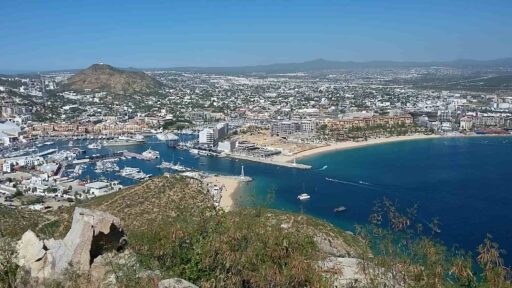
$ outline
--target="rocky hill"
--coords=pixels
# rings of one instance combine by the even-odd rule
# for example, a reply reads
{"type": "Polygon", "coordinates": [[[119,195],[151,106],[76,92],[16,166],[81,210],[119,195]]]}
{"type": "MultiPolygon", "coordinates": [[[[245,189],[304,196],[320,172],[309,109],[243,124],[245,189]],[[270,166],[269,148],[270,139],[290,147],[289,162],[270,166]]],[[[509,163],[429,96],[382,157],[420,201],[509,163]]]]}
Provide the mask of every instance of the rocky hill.
{"type": "Polygon", "coordinates": [[[46,283],[50,281],[76,281],[73,287],[110,287],[112,277],[97,276],[114,274],[118,287],[155,287],[164,279],[182,278],[201,287],[260,287],[272,285],[276,287],[330,287],[337,279],[325,276],[343,275],[342,270],[333,266],[340,261],[349,261],[350,267],[346,275],[353,278],[356,265],[353,259],[357,249],[356,238],[328,224],[309,217],[264,209],[242,209],[226,212],[214,206],[210,196],[201,182],[192,178],[163,176],[149,180],[131,188],[94,199],[80,205],[74,211],[67,209],[55,212],[50,215],[24,215],[26,223],[18,232],[12,226],[8,236],[19,240],[18,265],[22,267],[18,274],[29,278],[28,283],[46,283]],[[118,243],[121,239],[128,239],[125,248],[120,252],[105,243],[118,243]],[[71,260],[77,269],[71,276],[62,263],[71,260]],[[54,227],[45,233],[41,226],[54,227]],[[41,279],[43,274],[49,279],[41,279]]]}
{"type": "Polygon", "coordinates": [[[122,70],[105,64],[95,64],[79,72],[68,79],[64,85],[63,89],[82,92],[88,90],[96,92],[107,92],[115,94],[129,95],[134,93],[145,94],[157,91],[162,87],[162,83],[147,74],[143,72],[122,70]]]}
{"type": "Polygon", "coordinates": [[[405,213],[388,200],[379,204],[372,215],[372,225],[357,227],[357,237],[310,216],[259,208],[240,208],[227,212],[216,207],[201,181],[185,177],[161,176],[112,194],[98,197],[74,207],[48,212],[0,209],[0,287],[149,287],[303,287],[511,287],[509,269],[503,266],[499,248],[488,237],[478,249],[479,271],[473,268],[470,254],[463,251],[451,251],[434,239],[423,234],[415,236],[412,229],[420,229],[410,221],[414,209],[407,209],[405,213]]]}

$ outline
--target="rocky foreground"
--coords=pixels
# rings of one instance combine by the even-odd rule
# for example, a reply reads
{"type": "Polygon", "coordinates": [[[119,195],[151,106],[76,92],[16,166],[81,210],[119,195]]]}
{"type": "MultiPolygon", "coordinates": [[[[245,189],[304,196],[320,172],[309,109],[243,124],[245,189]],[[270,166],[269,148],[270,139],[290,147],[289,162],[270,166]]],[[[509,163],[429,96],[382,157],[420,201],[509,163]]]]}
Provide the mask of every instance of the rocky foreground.
{"type": "Polygon", "coordinates": [[[227,212],[215,206],[203,183],[195,179],[163,176],[151,179],[133,187],[79,204],[75,207],[45,213],[0,207],[0,287],[148,287],[287,287],[512,287],[510,270],[504,266],[499,246],[488,237],[477,249],[478,254],[475,258],[480,270],[475,269],[471,255],[462,251],[451,252],[434,238],[416,231],[423,227],[413,224],[415,209],[400,209],[389,199],[377,204],[370,225],[357,227],[357,236],[345,232],[327,223],[308,216],[260,208],[240,208],[227,212]]]}
{"type": "Polygon", "coordinates": [[[343,287],[360,282],[363,276],[357,271],[361,261],[354,257],[358,248],[356,238],[329,225],[305,216],[282,213],[262,209],[238,210],[227,212],[215,208],[201,183],[192,179],[171,177],[159,177],[129,189],[92,200],[74,209],[71,217],[62,217],[61,228],[70,227],[62,239],[40,237],[30,229],[23,234],[17,244],[16,262],[18,269],[16,282],[19,287],[49,287],[55,283],[68,287],[197,287],[239,287],[245,283],[252,287],[260,287],[272,282],[278,286],[343,287]]]}

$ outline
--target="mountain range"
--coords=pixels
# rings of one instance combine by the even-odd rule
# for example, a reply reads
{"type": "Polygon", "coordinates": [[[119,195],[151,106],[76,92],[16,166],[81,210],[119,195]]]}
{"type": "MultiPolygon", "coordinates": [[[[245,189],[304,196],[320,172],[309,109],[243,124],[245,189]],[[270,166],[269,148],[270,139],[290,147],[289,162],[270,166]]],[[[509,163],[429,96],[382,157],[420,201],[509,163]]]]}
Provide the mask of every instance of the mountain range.
{"type": "Polygon", "coordinates": [[[322,59],[317,59],[305,62],[291,63],[280,63],[265,65],[243,66],[219,67],[174,67],[168,69],[173,71],[186,72],[213,73],[288,73],[307,72],[331,70],[342,70],[346,69],[350,70],[357,69],[382,68],[403,68],[426,67],[470,68],[479,69],[502,68],[512,68],[512,58],[500,58],[502,59],[484,60],[461,59],[452,61],[443,61],[421,62],[410,61],[406,62],[396,61],[370,61],[366,62],[344,61],[334,61],[322,59]]]}

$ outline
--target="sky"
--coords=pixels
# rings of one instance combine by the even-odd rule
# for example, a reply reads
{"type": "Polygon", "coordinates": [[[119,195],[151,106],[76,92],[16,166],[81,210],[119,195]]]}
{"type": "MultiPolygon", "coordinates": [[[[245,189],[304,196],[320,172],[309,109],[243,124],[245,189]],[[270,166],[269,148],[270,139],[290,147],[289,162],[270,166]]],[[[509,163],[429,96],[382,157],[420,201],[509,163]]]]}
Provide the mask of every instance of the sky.
{"type": "Polygon", "coordinates": [[[0,2],[0,71],[36,71],[81,68],[100,62],[120,67],[151,68],[185,66],[234,66],[306,61],[319,58],[344,61],[392,60],[397,61],[439,61],[461,59],[492,59],[512,56],[512,0],[412,0],[325,0],[305,1],[265,0],[151,1],[105,1],[101,0],[45,1],[5,1],[0,2]]]}

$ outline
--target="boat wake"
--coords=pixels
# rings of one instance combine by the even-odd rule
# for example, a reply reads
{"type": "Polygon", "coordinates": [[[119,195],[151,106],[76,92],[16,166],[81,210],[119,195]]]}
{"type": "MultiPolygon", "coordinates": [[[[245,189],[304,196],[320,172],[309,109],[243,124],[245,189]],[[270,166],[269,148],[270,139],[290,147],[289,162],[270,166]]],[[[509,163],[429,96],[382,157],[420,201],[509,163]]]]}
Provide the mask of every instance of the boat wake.
{"type": "Polygon", "coordinates": [[[370,186],[371,184],[366,182],[360,181],[359,182],[359,183],[334,179],[326,177],[325,179],[328,181],[340,183],[350,185],[364,188],[374,190],[380,190],[378,189],[370,186]],[[360,183],[362,182],[366,184],[364,184],[360,183]]]}
{"type": "Polygon", "coordinates": [[[320,171],[327,169],[329,167],[326,165],[321,168],[317,170],[320,171]]]}

